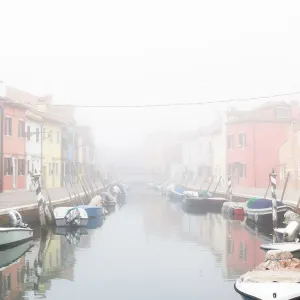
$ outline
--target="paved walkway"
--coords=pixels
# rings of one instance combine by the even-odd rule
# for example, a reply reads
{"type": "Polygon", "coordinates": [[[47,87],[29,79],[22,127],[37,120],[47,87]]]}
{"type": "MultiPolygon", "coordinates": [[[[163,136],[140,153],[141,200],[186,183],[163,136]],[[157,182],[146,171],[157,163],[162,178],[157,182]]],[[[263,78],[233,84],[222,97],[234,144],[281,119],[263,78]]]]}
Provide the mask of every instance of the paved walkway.
{"type": "MultiPolygon", "coordinates": [[[[12,192],[7,192],[0,194],[0,213],[7,210],[12,208],[16,208],[32,206],[37,205],[37,201],[35,191],[10,191],[12,192]]],[[[49,194],[52,202],[65,201],[70,198],[67,189],[63,188],[52,188],[47,190],[49,194]]],[[[84,194],[83,190],[79,184],[75,186],[77,190],[82,196],[84,194]]],[[[47,195],[43,189],[42,191],[44,196],[47,198],[47,195]]],[[[98,184],[98,188],[101,188],[100,184],[98,184]]]]}

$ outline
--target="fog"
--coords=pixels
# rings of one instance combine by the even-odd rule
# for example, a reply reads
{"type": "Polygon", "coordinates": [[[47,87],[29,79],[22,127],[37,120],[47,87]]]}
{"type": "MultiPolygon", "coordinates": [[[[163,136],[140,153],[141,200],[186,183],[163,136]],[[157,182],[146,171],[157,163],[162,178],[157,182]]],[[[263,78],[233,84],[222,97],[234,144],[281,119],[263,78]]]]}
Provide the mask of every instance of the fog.
{"type": "MultiPolygon", "coordinates": [[[[5,83],[39,95],[52,93],[56,104],[88,105],[140,105],[213,101],[264,96],[300,91],[300,46],[298,40],[300,28],[300,5],[298,1],[195,1],[112,1],[51,1],[47,2],[35,1],[1,1],[1,18],[0,77],[5,83]]],[[[217,115],[232,106],[250,108],[267,100],[262,100],[226,104],[145,108],[77,108],[76,115],[78,122],[92,126],[102,157],[112,161],[117,160],[127,163],[145,159],[140,153],[147,134],[160,131],[171,131],[176,132],[196,130],[213,122],[217,115]]]]}

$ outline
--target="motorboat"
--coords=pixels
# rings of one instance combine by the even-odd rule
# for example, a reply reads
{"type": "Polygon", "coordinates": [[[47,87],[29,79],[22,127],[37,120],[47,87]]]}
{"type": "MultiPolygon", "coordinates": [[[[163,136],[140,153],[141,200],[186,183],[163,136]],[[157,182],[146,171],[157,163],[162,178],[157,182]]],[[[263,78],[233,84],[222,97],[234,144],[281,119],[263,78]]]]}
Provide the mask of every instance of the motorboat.
{"type": "Polygon", "coordinates": [[[33,229],[29,228],[27,224],[23,223],[21,215],[16,211],[12,210],[8,212],[10,227],[0,227],[0,248],[3,248],[12,247],[19,244],[24,243],[24,242],[32,239],[33,237],[33,229]]]}
{"type": "Polygon", "coordinates": [[[237,293],[248,299],[258,299],[269,300],[273,299],[282,300],[300,299],[300,260],[293,257],[293,254],[287,251],[271,250],[266,253],[266,261],[262,263],[252,271],[248,272],[243,275],[235,282],[234,287],[237,293]]]}
{"type": "Polygon", "coordinates": [[[102,197],[103,201],[103,205],[106,209],[107,208],[115,207],[117,203],[117,200],[111,193],[107,192],[101,192],[100,195],[102,197]]]}
{"type": "Polygon", "coordinates": [[[88,215],[85,209],[81,207],[75,207],[58,207],[54,209],[55,225],[59,227],[82,227],[87,226],[88,220],[88,215]]]}
{"type": "Polygon", "coordinates": [[[30,240],[23,242],[23,243],[11,248],[1,249],[0,252],[0,269],[12,263],[21,257],[33,246],[33,242],[30,240]]]}
{"type": "MultiPolygon", "coordinates": [[[[244,208],[245,212],[246,215],[248,220],[257,224],[260,225],[266,226],[267,225],[271,226],[272,224],[272,200],[267,199],[263,198],[252,198],[247,201],[247,202],[244,208]]],[[[277,216],[278,222],[279,224],[283,222],[284,220],[284,214],[285,214],[287,210],[287,206],[281,202],[277,200],[277,216]]]]}

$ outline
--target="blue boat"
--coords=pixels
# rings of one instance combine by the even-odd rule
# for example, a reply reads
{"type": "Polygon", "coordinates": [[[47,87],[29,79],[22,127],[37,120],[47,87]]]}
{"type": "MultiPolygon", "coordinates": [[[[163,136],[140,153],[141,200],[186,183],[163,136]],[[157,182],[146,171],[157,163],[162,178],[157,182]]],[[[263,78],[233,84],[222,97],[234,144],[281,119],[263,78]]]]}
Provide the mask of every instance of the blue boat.
{"type": "Polygon", "coordinates": [[[102,218],[96,218],[92,219],[89,219],[88,221],[87,228],[90,229],[95,229],[102,226],[104,221],[104,219],[102,218]]]}
{"type": "Polygon", "coordinates": [[[83,205],[78,206],[86,210],[86,212],[88,216],[89,219],[100,219],[105,218],[106,214],[106,211],[103,206],[97,206],[83,205]]]}

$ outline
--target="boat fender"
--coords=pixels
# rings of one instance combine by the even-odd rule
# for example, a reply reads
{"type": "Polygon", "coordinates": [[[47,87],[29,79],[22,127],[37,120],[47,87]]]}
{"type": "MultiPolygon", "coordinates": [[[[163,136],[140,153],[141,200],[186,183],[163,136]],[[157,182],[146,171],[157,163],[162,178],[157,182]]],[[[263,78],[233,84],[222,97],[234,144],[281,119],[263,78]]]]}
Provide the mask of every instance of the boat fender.
{"type": "Polygon", "coordinates": [[[28,225],[24,223],[23,222],[22,217],[18,211],[14,210],[10,210],[8,213],[10,226],[17,227],[27,227],[28,225]]]}
{"type": "Polygon", "coordinates": [[[284,240],[290,242],[294,241],[298,236],[299,234],[300,224],[296,221],[291,221],[287,226],[284,231],[283,236],[284,240]]]}

